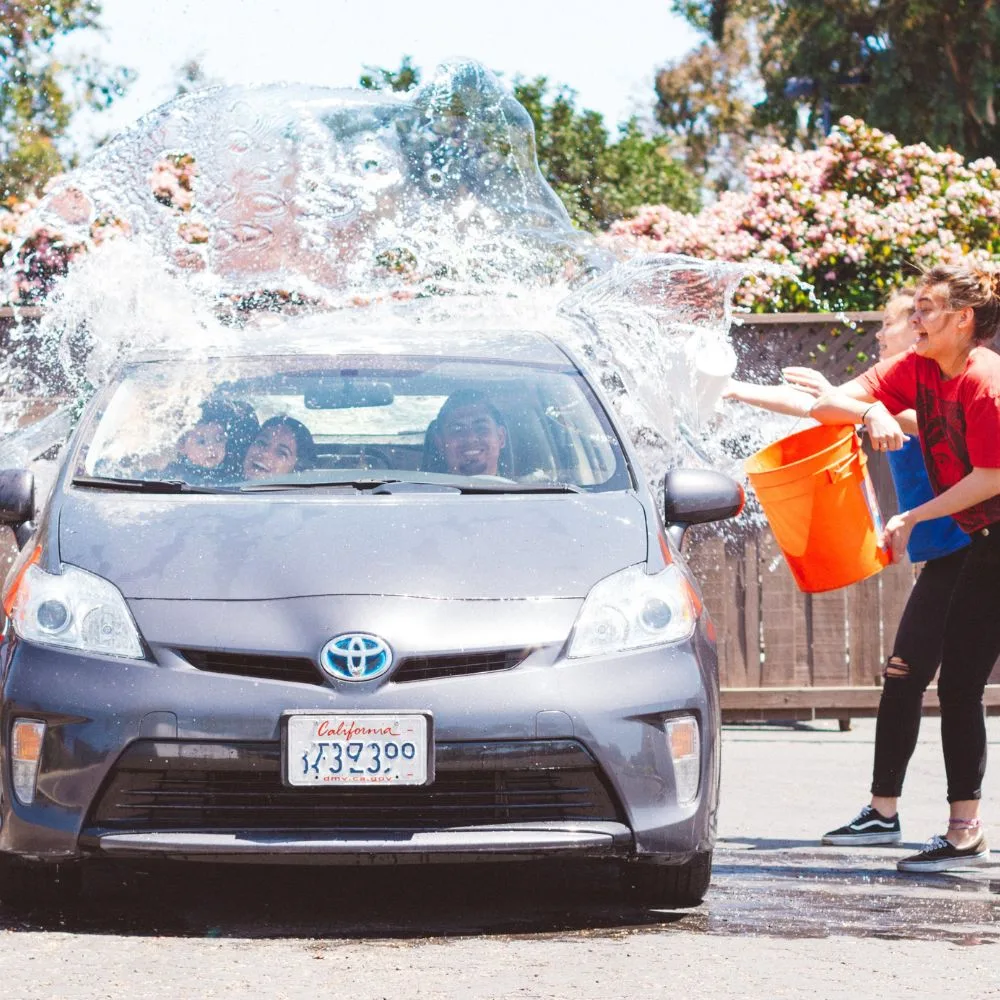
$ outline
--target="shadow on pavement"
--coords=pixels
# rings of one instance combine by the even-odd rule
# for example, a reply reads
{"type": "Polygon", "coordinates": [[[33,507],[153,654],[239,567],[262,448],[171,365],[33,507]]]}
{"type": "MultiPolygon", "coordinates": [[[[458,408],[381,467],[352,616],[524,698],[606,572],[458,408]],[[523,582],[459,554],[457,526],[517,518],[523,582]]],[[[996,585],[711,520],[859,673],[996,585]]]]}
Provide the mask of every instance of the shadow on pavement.
{"type": "MultiPolygon", "coordinates": [[[[857,848],[833,847],[821,844],[818,839],[759,838],[731,836],[718,838],[719,848],[729,847],[737,850],[741,847],[745,849],[767,851],[778,851],[807,848],[817,852],[838,853],[847,856],[858,856],[856,852],[867,850],[866,848],[857,848]]],[[[889,849],[898,852],[899,857],[921,850],[924,844],[921,840],[920,841],[902,842],[889,848],[879,847],[880,851],[889,849]]],[[[989,866],[1000,867],[1000,852],[992,851],[989,866]]]]}
{"type": "Polygon", "coordinates": [[[681,911],[652,910],[631,903],[621,891],[615,866],[496,864],[414,867],[273,867],[200,864],[90,867],[86,872],[80,898],[18,911],[0,906],[0,930],[10,932],[53,931],[90,935],[174,936],[259,939],[298,938],[335,944],[363,940],[413,940],[470,936],[615,937],[637,933],[682,933],[807,938],[834,936],[939,941],[960,945],[1000,944],[1000,883],[989,870],[918,876],[901,875],[889,866],[889,859],[854,853],[722,850],[717,855],[712,885],[702,907],[681,911]]]}
{"type": "Polygon", "coordinates": [[[337,939],[399,939],[491,935],[549,935],[664,927],[684,919],[691,911],[654,911],[630,903],[621,891],[617,870],[607,866],[492,865],[373,867],[297,867],[163,863],[143,866],[89,866],[80,897],[16,911],[0,905],[0,929],[9,932],[43,930],[90,934],[263,938],[282,937],[337,939]]]}
{"type": "Polygon", "coordinates": [[[817,848],[817,839],[775,839],[740,837],[720,837],[718,841],[719,845],[738,848],[742,847],[757,850],[786,850],[806,847],[817,848]]]}

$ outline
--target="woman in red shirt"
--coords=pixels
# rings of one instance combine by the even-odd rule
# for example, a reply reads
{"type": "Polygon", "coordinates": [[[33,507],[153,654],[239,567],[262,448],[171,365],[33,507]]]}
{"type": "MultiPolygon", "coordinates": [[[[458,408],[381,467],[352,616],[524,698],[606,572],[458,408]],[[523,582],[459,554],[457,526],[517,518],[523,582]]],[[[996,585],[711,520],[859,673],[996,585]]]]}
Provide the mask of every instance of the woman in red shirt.
{"type": "Polygon", "coordinates": [[[915,524],[949,514],[973,539],[958,575],[947,608],[938,690],[950,813],[947,834],[933,838],[922,851],[897,863],[900,871],[943,871],[984,862],[989,853],[980,818],[981,787],[986,763],[986,734],[982,701],[984,687],[1000,652],[1000,355],[986,347],[1000,328],[1000,274],[972,266],[937,266],[926,273],[917,288],[911,321],[918,336],[913,349],[878,364],[841,389],[822,395],[810,415],[826,424],[863,420],[875,449],[899,449],[905,438],[894,415],[914,408],[934,499],[890,518],[885,531],[895,559],[900,559],[915,524]]]}

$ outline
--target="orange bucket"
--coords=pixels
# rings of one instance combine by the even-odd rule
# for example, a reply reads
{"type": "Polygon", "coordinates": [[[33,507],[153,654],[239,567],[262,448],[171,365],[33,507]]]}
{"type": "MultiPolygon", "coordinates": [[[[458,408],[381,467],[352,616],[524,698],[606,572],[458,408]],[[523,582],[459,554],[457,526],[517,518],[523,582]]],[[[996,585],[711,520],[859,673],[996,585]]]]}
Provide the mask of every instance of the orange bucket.
{"type": "Polygon", "coordinates": [[[867,467],[867,460],[853,425],[814,427],[783,438],[746,459],[745,469],[777,541],[800,589],[811,594],[836,589],[865,579],[880,571],[889,561],[889,552],[879,545],[884,525],[867,467]]]}

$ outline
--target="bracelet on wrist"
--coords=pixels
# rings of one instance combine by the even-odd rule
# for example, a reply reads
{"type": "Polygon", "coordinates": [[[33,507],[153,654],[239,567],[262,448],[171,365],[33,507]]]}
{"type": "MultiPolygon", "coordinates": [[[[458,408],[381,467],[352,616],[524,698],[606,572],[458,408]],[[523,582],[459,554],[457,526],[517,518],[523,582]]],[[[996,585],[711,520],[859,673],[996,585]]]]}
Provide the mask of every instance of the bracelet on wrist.
{"type": "Polygon", "coordinates": [[[866,422],[868,414],[870,413],[872,409],[879,405],[879,401],[876,401],[866,408],[862,415],[861,419],[862,425],[866,422]]]}

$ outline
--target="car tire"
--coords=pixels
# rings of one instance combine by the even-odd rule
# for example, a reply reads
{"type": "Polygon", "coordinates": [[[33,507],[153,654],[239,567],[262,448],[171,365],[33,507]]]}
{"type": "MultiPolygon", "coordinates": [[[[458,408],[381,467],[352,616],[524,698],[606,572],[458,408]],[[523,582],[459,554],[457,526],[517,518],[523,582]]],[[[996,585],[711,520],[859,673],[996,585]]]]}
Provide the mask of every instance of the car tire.
{"type": "Polygon", "coordinates": [[[11,855],[0,855],[0,902],[6,907],[16,910],[26,910],[73,902],[80,895],[82,888],[82,870],[80,864],[68,863],[48,863],[28,861],[11,855]]]}
{"type": "Polygon", "coordinates": [[[697,906],[702,902],[711,881],[712,851],[696,853],[691,860],[681,865],[671,865],[634,862],[626,864],[625,877],[625,888],[631,899],[653,908],[685,908],[697,906]]]}

